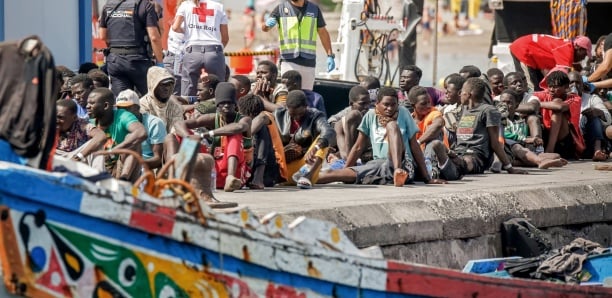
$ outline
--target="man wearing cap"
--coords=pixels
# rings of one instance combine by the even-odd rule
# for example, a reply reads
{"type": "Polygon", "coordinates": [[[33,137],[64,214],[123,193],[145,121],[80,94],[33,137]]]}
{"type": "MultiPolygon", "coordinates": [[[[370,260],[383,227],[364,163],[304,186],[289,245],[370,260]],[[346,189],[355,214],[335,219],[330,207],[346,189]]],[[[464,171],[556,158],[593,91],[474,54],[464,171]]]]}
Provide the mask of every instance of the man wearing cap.
{"type": "Polygon", "coordinates": [[[220,82],[215,89],[215,103],[217,107],[217,112],[213,114],[204,114],[197,118],[175,123],[176,135],[182,138],[188,137],[193,134],[191,130],[199,129],[200,137],[210,140],[210,147],[208,151],[214,156],[217,176],[217,183],[216,188],[231,192],[241,188],[249,175],[246,165],[252,157],[251,118],[242,115],[236,111],[237,100],[235,86],[227,82],[220,82]]]}
{"type": "Polygon", "coordinates": [[[126,110],[132,113],[144,127],[148,137],[141,143],[142,156],[145,162],[150,169],[155,169],[160,168],[162,164],[163,148],[163,144],[167,133],[163,121],[158,117],[145,113],[141,113],[140,110],[139,97],[133,90],[127,89],[117,95],[116,104],[117,108],[126,110]]]}
{"type": "Polygon", "coordinates": [[[184,110],[172,94],[174,89],[175,79],[173,75],[167,70],[161,67],[153,66],[148,69],[147,75],[148,93],[143,96],[140,100],[140,105],[141,111],[148,113],[159,118],[164,122],[166,130],[168,133],[176,122],[184,120],[184,110]]]}
{"type": "Polygon", "coordinates": [[[579,36],[571,40],[562,39],[554,36],[541,34],[530,34],[517,38],[510,46],[510,50],[514,58],[517,71],[522,71],[527,77],[529,87],[536,92],[542,90],[539,85],[544,78],[546,74],[556,67],[565,67],[569,69],[574,68],[580,70],[580,63],[586,56],[591,57],[592,44],[589,38],[585,36],[579,36]]]}

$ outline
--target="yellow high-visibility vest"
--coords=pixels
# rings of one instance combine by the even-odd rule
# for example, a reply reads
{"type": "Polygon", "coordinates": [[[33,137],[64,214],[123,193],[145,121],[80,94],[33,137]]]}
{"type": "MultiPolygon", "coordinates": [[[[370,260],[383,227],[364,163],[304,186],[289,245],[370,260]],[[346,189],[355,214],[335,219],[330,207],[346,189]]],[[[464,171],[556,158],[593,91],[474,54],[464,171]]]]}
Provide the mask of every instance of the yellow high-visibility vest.
{"type": "Polygon", "coordinates": [[[316,53],[317,25],[318,11],[316,6],[305,0],[306,11],[300,22],[289,1],[284,1],[279,7],[280,20],[279,23],[280,49],[282,59],[293,59],[299,56],[308,59],[315,59],[316,53]]]}

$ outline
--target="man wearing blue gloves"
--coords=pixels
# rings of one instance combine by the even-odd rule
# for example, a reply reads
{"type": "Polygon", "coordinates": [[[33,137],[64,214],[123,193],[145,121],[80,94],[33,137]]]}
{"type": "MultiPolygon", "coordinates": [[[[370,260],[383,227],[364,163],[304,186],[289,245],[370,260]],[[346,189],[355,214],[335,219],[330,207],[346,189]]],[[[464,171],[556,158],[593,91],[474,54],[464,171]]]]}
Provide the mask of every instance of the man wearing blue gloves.
{"type": "Polygon", "coordinates": [[[326,25],[322,13],[317,5],[306,0],[283,0],[271,13],[267,20],[262,26],[262,31],[267,32],[278,23],[279,27],[279,34],[281,58],[281,75],[288,71],[293,70],[300,72],[302,79],[302,89],[308,90],[312,90],[314,84],[316,60],[316,40],[318,34],[327,55],[327,68],[329,72],[335,69],[335,56],[331,48],[331,42],[329,33],[325,27],[326,25]]]}

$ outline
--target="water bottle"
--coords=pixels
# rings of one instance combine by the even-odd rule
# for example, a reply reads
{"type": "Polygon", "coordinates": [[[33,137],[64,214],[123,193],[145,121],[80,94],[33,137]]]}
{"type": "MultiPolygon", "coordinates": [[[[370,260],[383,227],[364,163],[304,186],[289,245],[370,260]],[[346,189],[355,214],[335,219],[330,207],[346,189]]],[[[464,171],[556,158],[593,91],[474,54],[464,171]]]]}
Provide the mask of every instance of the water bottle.
{"type": "Polygon", "coordinates": [[[425,160],[425,165],[429,178],[432,178],[433,168],[431,160],[429,157],[426,157],[425,160]]]}
{"type": "Polygon", "coordinates": [[[211,173],[211,193],[212,193],[216,192],[216,181],[217,175],[215,167],[213,166],[211,173]]]}
{"type": "Polygon", "coordinates": [[[299,178],[306,176],[309,172],[311,168],[312,167],[308,164],[305,164],[296,172],[292,175],[292,179],[296,182],[300,179],[299,178]]]}

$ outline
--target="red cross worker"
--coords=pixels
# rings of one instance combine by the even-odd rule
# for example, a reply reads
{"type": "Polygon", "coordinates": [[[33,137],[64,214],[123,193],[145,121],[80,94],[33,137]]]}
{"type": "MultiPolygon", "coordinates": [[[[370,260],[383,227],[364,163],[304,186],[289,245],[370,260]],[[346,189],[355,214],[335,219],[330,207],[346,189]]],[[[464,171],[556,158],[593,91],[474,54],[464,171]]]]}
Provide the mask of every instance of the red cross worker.
{"type": "Polygon", "coordinates": [[[185,49],[181,71],[181,95],[188,96],[195,96],[197,93],[197,84],[201,74],[201,70],[205,68],[207,72],[215,75],[222,80],[224,79],[226,70],[223,50],[229,41],[228,26],[228,18],[221,3],[209,0],[185,0],[180,5],[178,9],[171,29],[180,33],[184,33],[185,49]]]}

